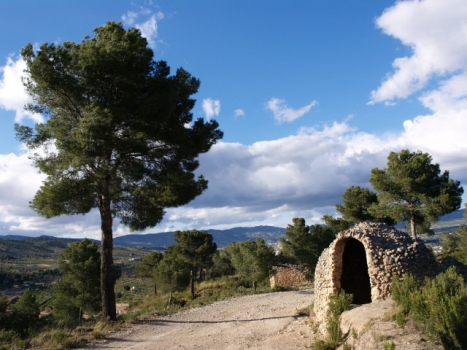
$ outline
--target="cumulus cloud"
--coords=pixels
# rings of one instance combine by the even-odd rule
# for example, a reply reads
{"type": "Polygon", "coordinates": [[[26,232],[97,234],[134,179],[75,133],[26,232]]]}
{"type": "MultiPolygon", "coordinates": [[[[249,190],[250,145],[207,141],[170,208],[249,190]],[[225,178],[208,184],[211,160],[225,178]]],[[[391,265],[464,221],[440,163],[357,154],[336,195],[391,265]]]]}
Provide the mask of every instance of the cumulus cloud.
{"type": "Polygon", "coordinates": [[[160,11],[153,13],[153,11],[147,8],[140,8],[138,12],[133,11],[129,11],[122,16],[122,20],[125,25],[132,26],[140,30],[142,36],[147,40],[149,45],[153,48],[157,47],[156,46],[156,41],[158,37],[158,22],[164,18],[164,14],[160,11]]]}
{"type": "Polygon", "coordinates": [[[309,104],[303,107],[298,109],[294,109],[290,108],[286,105],[284,100],[276,98],[273,98],[267,102],[266,107],[267,109],[273,111],[274,119],[280,124],[285,122],[290,123],[308,113],[312,107],[318,104],[316,101],[313,101],[309,104]]]}
{"type": "Polygon", "coordinates": [[[236,109],[234,112],[234,116],[236,120],[237,118],[245,115],[244,111],[241,109],[236,109]]]}
{"type": "Polygon", "coordinates": [[[220,112],[221,104],[219,100],[213,100],[210,98],[206,98],[208,99],[203,99],[202,106],[202,108],[208,120],[215,116],[218,116],[220,112]]]}
{"type": "MultiPolygon", "coordinates": [[[[39,216],[29,207],[29,203],[33,198],[45,178],[45,174],[40,174],[37,169],[33,167],[30,158],[32,152],[24,152],[19,155],[13,153],[0,155],[0,235],[22,235],[33,236],[46,234],[61,237],[86,237],[100,239],[100,218],[97,209],[93,210],[87,215],[64,216],[48,219],[39,216]]],[[[116,236],[129,233],[129,229],[122,226],[116,221],[114,227],[116,236]]]]}
{"type": "Polygon", "coordinates": [[[462,111],[452,111],[448,113],[419,116],[404,123],[404,130],[401,134],[376,135],[359,131],[346,122],[337,122],[318,128],[303,128],[295,135],[271,141],[258,142],[249,146],[232,143],[218,143],[200,159],[200,172],[210,181],[208,190],[184,208],[170,209],[162,224],[166,227],[176,227],[188,230],[193,223],[199,228],[209,227],[224,228],[235,226],[251,226],[259,224],[267,224],[284,227],[295,217],[302,217],[317,223],[322,215],[335,213],[335,205],[341,201],[340,195],[351,185],[370,187],[369,180],[372,168],[386,168],[387,157],[392,150],[396,152],[406,148],[415,151],[419,150],[430,154],[443,170],[449,170],[451,178],[467,184],[467,146],[464,133],[467,128],[467,119],[462,111]]]}
{"type": "MultiPolygon", "coordinates": [[[[401,134],[377,135],[359,131],[348,121],[336,122],[320,127],[300,129],[297,134],[275,140],[257,142],[251,145],[221,142],[213,146],[209,152],[200,156],[199,174],[203,174],[209,182],[209,187],[203,194],[187,205],[180,208],[168,208],[166,216],[160,225],[144,232],[158,232],[166,230],[187,229],[226,228],[237,226],[272,225],[284,227],[295,217],[304,217],[309,222],[318,222],[323,214],[334,214],[334,205],[342,200],[340,196],[350,185],[369,186],[368,182],[372,167],[385,168],[389,152],[407,148],[414,151],[419,150],[430,153],[443,170],[449,170],[452,178],[467,184],[467,145],[464,134],[467,129],[467,119],[462,111],[452,111],[448,113],[419,116],[404,123],[404,130],[401,134]]],[[[27,206],[44,179],[30,164],[29,153],[18,155],[13,154],[0,156],[0,225],[3,234],[50,234],[71,237],[85,236],[99,238],[100,227],[99,216],[96,210],[84,216],[65,216],[47,220],[39,217],[27,206]]],[[[114,220],[115,236],[128,234],[129,230],[114,220]]]]}
{"type": "MultiPolygon", "coordinates": [[[[467,67],[467,3],[463,0],[421,0],[419,1],[399,1],[393,6],[387,9],[376,21],[376,25],[386,34],[394,37],[412,49],[412,55],[408,57],[399,57],[393,62],[394,72],[387,77],[378,89],[371,92],[370,104],[400,98],[404,98],[424,88],[431,79],[438,77],[447,77],[451,74],[464,74],[467,67]]],[[[427,106],[436,108],[433,99],[428,98],[427,102],[431,102],[427,106]]],[[[443,84],[454,88],[455,83],[450,84],[449,81],[443,84]]]]}
{"type": "Polygon", "coordinates": [[[23,118],[29,118],[36,122],[43,122],[43,117],[39,114],[31,113],[24,111],[24,106],[28,103],[32,102],[32,100],[26,92],[21,80],[21,77],[25,75],[24,71],[26,68],[26,64],[20,56],[15,61],[12,57],[8,57],[7,60],[6,65],[0,68],[0,107],[6,110],[10,110],[15,112],[15,122],[21,122],[23,118]]]}

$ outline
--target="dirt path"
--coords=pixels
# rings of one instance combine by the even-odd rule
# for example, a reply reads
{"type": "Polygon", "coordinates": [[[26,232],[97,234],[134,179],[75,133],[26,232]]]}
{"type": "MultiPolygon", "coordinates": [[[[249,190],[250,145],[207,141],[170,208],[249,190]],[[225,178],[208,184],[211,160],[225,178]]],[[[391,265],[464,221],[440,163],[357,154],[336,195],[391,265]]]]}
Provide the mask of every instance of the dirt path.
{"type": "Polygon", "coordinates": [[[155,349],[257,349],[293,349],[302,348],[311,343],[311,329],[306,323],[308,317],[300,317],[295,315],[296,310],[309,305],[313,302],[314,295],[312,290],[296,291],[256,295],[218,302],[207,306],[192,309],[168,316],[151,317],[141,321],[137,324],[128,325],[113,333],[109,334],[106,340],[89,345],[86,349],[126,349],[130,350],[155,349]]]}

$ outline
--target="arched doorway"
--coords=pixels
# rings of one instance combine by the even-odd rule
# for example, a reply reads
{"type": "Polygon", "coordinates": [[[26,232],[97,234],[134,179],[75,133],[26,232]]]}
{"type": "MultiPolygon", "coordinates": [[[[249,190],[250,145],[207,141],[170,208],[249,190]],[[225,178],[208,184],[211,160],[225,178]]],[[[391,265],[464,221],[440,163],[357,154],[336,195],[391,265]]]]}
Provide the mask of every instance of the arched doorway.
{"type": "Polygon", "coordinates": [[[371,303],[371,288],[365,249],[362,243],[355,239],[351,238],[347,242],[344,249],[342,260],[341,288],[345,290],[346,293],[351,293],[354,295],[353,302],[355,304],[362,304],[371,303]]]}

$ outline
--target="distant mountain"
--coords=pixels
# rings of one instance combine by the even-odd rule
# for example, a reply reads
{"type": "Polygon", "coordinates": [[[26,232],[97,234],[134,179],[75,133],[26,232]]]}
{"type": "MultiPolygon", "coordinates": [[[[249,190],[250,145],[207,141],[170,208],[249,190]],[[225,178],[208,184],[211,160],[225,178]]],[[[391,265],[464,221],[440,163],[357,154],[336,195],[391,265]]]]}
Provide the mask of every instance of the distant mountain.
{"type": "Polygon", "coordinates": [[[58,255],[61,252],[70,244],[77,241],[81,241],[81,239],[70,239],[58,238],[51,236],[30,237],[18,236],[13,236],[0,236],[0,260],[9,260],[20,259],[29,257],[33,257],[36,259],[55,259],[58,255]]]}
{"type": "MultiPolygon", "coordinates": [[[[18,251],[25,251],[32,250],[37,252],[39,256],[56,256],[57,252],[63,250],[67,245],[82,239],[66,239],[49,236],[31,237],[15,235],[0,236],[0,259],[10,256],[12,258],[16,255],[18,251]]],[[[258,226],[254,227],[237,227],[225,230],[218,230],[208,229],[207,231],[213,235],[214,240],[220,249],[233,242],[241,242],[250,239],[254,240],[258,237],[263,238],[268,244],[274,244],[278,242],[280,237],[285,237],[285,228],[270,226],[258,226]]],[[[161,233],[138,234],[131,234],[113,238],[114,246],[129,247],[139,247],[152,249],[157,248],[163,249],[168,246],[175,244],[173,237],[173,232],[159,232],[161,233]]],[[[466,210],[462,209],[444,216],[432,227],[436,233],[443,232],[451,232],[455,230],[466,223],[465,219],[463,215],[466,210]]],[[[400,223],[395,226],[398,229],[405,229],[405,223],[400,223]]],[[[100,244],[99,240],[94,242],[100,244]]]]}
{"type": "Polygon", "coordinates": [[[443,216],[440,220],[440,222],[446,221],[461,220],[465,222],[465,216],[464,218],[465,209],[460,209],[462,210],[458,210],[451,213],[443,216]]]}
{"type": "MultiPolygon", "coordinates": [[[[273,244],[277,243],[280,237],[285,237],[285,228],[269,226],[258,226],[254,227],[240,227],[224,230],[207,230],[213,237],[214,241],[220,249],[233,242],[241,242],[250,239],[254,240],[259,237],[264,239],[266,243],[273,244]]],[[[163,232],[159,233],[137,234],[131,234],[114,238],[114,244],[121,246],[143,247],[148,248],[166,247],[175,244],[173,237],[173,232],[163,232]]]]}
{"type": "Polygon", "coordinates": [[[0,239],[4,239],[17,240],[24,240],[29,238],[31,238],[27,236],[15,235],[7,235],[3,236],[0,236],[0,239]]]}

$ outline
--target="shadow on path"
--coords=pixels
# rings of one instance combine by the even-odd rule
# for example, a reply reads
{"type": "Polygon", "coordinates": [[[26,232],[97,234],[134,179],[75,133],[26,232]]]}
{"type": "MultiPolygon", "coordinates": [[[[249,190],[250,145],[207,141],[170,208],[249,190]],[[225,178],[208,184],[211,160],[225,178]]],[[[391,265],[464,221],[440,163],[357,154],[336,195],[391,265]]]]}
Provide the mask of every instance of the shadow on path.
{"type": "Polygon", "coordinates": [[[213,321],[198,320],[188,321],[179,320],[163,319],[158,319],[139,321],[134,322],[134,324],[142,324],[157,325],[162,326],[166,324],[218,324],[227,323],[246,322],[250,322],[272,320],[290,318],[298,319],[302,317],[307,317],[300,315],[288,315],[290,316],[267,317],[262,318],[246,319],[236,319],[213,321]]]}

